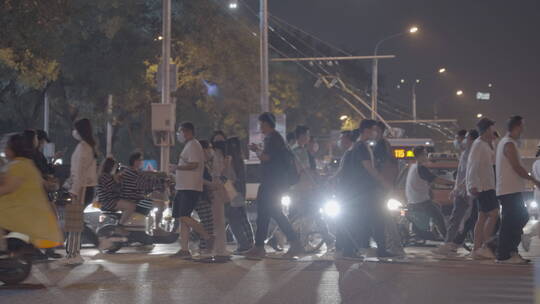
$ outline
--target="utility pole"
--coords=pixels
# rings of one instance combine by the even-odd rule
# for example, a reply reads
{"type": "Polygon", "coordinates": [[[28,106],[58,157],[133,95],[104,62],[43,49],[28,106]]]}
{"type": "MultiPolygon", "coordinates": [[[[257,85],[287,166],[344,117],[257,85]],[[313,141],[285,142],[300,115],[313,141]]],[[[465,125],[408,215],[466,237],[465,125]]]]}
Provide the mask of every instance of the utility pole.
{"type": "Polygon", "coordinates": [[[261,108],[261,112],[267,112],[270,110],[269,103],[269,75],[268,36],[268,0],[260,0],[260,61],[261,69],[260,67],[261,89],[260,95],[261,108]]]}
{"type": "Polygon", "coordinates": [[[50,103],[49,98],[47,92],[45,92],[44,97],[44,131],[48,133],[46,134],[49,134],[50,122],[50,103]]]}
{"type": "MultiPolygon", "coordinates": [[[[171,80],[170,69],[171,43],[171,0],[162,0],[163,9],[162,36],[163,36],[162,45],[162,85],[162,93],[161,104],[170,104],[170,91],[171,87],[170,84],[171,80]]],[[[160,170],[163,172],[168,172],[168,168],[170,161],[170,146],[166,145],[162,145],[160,148],[160,170]]]]}
{"type": "Polygon", "coordinates": [[[419,82],[418,83],[418,80],[413,83],[412,92],[412,112],[413,120],[416,121],[417,119],[417,102],[416,87],[419,82]]]}
{"type": "Polygon", "coordinates": [[[112,156],[112,138],[113,128],[112,124],[113,116],[112,118],[113,108],[113,95],[109,93],[108,97],[107,112],[108,116],[107,121],[107,135],[106,141],[107,139],[106,146],[106,153],[107,157],[112,156]]]}

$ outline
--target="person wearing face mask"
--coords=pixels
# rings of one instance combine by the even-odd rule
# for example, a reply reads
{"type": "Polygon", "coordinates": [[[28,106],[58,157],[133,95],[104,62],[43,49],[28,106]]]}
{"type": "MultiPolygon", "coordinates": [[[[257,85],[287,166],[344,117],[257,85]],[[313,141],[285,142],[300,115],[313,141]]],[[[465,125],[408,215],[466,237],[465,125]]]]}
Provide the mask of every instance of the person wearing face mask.
{"type": "Polygon", "coordinates": [[[473,198],[467,194],[466,179],[467,166],[469,154],[473,143],[479,136],[478,130],[473,129],[468,132],[464,141],[466,146],[460,157],[455,184],[450,196],[453,201],[453,209],[448,224],[447,233],[445,237],[445,243],[432,251],[435,253],[445,256],[452,255],[456,255],[458,247],[463,244],[465,236],[474,225],[477,215],[477,205],[473,198]],[[470,218],[466,221],[462,231],[460,231],[460,227],[466,215],[468,210],[471,210],[470,218]]]}
{"type": "Polygon", "coordinates": [[[238,196],[231,201],[231,204],[226,206],[226,214],[232,231],[238,243],[238,247],[234,253],[239,254],[246,252],[252,248],[254,244],[254,237],[253,230],[248,218],[246,208],[246,201],[245,197],[246,193],[246,170],[244,160],[244,154],[242,151],[240,141],[238,137],[232,137],[227,140],[227,154],[231,157],[230,178],[233,182],[238,195],[238,196]]]}
{"type": "Polygon", "coordinates": [[[496,180],[494,166],[494,153],[492,145],[493,139],[495,122],[486,117],[478,121],[477,126],[480,136],[472,145],[468,159],[466,173],[466,181],[467,191],[470,196],[476,199],[478,206],[478,218],[475,226],[474,235],[474,248],[471,254],[473,259],[496,259],[493,251],[489,248],[488,244],[494,233],[497,222],[499,218],[499,203],[496,196],[496,180]]]}
{"type": "Polygon", "coordinates": [[[81,119],[75,122],[75,127],[72,133],[74,139],[79,142],[71,158],[71,183],[69,190],[72,197],[72,206],[67,206],[65,214],[65,230],[67,233],[66,250],[67,254],[65,258],[60,264],[67,265],[76,265],[84,263],[84,259],[80,256],[81,238],[84,223],[83,216],[83,211],[85,207],[91,203],[94,196],[94,189],[97,184],[97,150],[96,143],[93,136],[91,122],[87,119],[81,119]]]}
{"type": "Polygon", "coordinates": [[[183,122],[178,131],[178,140],[185,145],[179,158],[178,165],[171,165],[171,170],[175,171],[176,179],[176,194],[173,205],[173,216],[180,224],[180,250],[171,256],[171,258],[188,259],[192,257],[189,247],[190,232],[192,228],[207,242],[208,250],[213,251],[215,237],[206,231],[200,222],[192,218],[192,214],[203,192],[204,178],[204,170],[205,160],[204,151],[200,143],[195,137],[195,128],[193,124],[189,122],[183,122]]]}
{"type": "Polygon", "coordinates": [[[6,231],[21,233],[29,237],[32,244],[39,248],[55,247],[63,243],[63,236],[56,217],[46,197],[42,183],[41,175],[33,163],[31,152],[27,147],[25,135],[15,134],[8,137],[5,152],[8,162],[0,179],[0,251],[7,250],[7,243],[3,237],[6,231]]]}
{"type": "Polygon", "coordinates": [[[212,159],[210,163],[210,172],[214,186],[212,190],[212,212],[214,224],[214,237],[215,235],[214,249],[215,257],[225,259],[230,256],[226,249],[225,214],[225,204],[229,204],[230,200],[225,189],[224,183],[230,176],[229,172],[230,168],[230,157],[227,157],[226,148],[226,137],[223,131],[217,129],[211,138],[211,143],[214,151],[212,159]]]}
{"type": "MultiPolygon", "coordinates": [[[[210,235],[214,235],[214,224],[212,210],[212,190],[215,186],[212,177],[210,173],[209,166],[214,156],[214,152],[208,140],[201,140],[200,143],[204,153],[204,162],[205,160],[203,178],[203,190],[200,198],[194,209],[198,216],[202,225],[207,233],[210,235]]],[[[208,245],[205,239],[200,239],[199,244],[199,250],[201,255],[213,254],[208,249],[208,245]]]]}
{"type": "Polygon", "coordinates": [[[454,149],[459,152],[461,152],[464,150],[465,146],[463,142],[466,136],[467,132],[467,130],[462,129],[457,132],[455,138],[453,142],[454,149]]]}

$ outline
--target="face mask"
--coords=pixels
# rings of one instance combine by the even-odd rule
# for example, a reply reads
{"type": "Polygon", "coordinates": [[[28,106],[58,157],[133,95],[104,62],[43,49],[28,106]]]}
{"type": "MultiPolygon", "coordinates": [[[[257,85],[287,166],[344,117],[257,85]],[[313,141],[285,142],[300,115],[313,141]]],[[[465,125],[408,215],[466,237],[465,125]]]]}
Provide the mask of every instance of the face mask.
{"type": "Polygon", "coordinates": [[[177,139],[179,143],[185,143],[186,140],[182,132],[178,132],[177,135],[177,139]]]}
{"type": "Polygon", "coordinates": [[[453,142],[453,145],[456,150],[461,150],[462,148],[462,144],[460,144],[460,143],[456,138],[453,142]]]}
{"type": "Polygon", "coordinates": [[[77,130],[73,130],[72,133],[73,138],[77,140],[78,141],[82,141],[82,139],[80,135],[77,130]]]}
{"type": "Polygon", "coordinates": [[[217,142],[213,142],[212,145],[213,145],[215,149],[220,149],[218,150],[224,151],[226,147],[226,143],[223,141],[215,141],[217,142]]]}

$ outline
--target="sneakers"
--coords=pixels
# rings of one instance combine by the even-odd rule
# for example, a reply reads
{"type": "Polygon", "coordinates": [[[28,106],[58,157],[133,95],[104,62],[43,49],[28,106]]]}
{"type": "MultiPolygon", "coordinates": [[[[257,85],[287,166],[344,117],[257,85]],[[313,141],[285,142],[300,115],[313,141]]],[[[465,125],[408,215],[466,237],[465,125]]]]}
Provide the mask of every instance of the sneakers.
{"type": "Polygon", "coordinates": [[[68,258],[67,257],[61,260],[59,260],[54,264],[61,266],[77,266],[82,264],[85,262],[81,255],[79,255],[74,257],[68,258]]]}
{"type": "Polygon", "coordinates": [[[255,246],[245,253],[246,258],[251,259],[261,259],[265,257],[266,253],[264,246],[255,246]]]}
{"type": "Polygon", "coordinates": [[[525,265],[530,263],[530,260],[524,259],[517,253],[512,253],[512,255],[509,259],[503,260],[497,260],[496,263],[502,264],[521,265],[525,265]]]}
{"type": "Polygon", "coordinates": [[[168,257],[173,258],[185,260],[191,260],[192,258],[191,252],[188,250],[179,250],[178,252],[168,257]]]}
{"type": "Polygon", "coordinates": [[[283,255],[284,258],[293,258],[304,253],[304,249],[300,242],[301,241],[295,240],[297,241],[292,241],[290,244],[289,250],[284,254],[283,255]]]}
{"type": "Polygon", "coordinates": [[[431,252],[435,254],[444,256],[457,255],[457,250],[458,246],[456,244],[452,243],[446,243],[432,250],[431,252]]]}

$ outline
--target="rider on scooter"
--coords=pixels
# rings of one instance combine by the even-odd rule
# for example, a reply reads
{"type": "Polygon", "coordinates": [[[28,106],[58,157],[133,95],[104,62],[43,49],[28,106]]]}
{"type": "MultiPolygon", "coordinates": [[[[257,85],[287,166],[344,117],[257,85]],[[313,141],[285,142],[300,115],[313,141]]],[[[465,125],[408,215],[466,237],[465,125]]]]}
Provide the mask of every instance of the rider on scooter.
{"type": "Polygon", "coordinates": [[[99,202],[101,205],[101,210],[111,212],[122,211],[122,215],[119,221],[119,234],[125,234],[125,231],[122,226],[129,220],[135,211],[136,206],[133,202],[121,199],[120,198],[120,186],[119,175],[117,174],[118,164],[112,157],[109,157],[104,160],[100,168],[97,190],[97,194],[99,202]]]}
{"type": "Polygon", "coordinates": [[[20,134],[10,135],[5,148],[5,152],[8,162],[3,171],[6,172],[0,176],[0,251],[5,251],[7,246],[3,236],[7,231],[17,232],[28,236],[31,243],[38,248],[48,248],[57,246],[63,242],[63,236],[58,224],[57,219],[45,194],[41,175],[33,163],[30,153],[27,148],[25,138],[20,134]]]}
{"type": "MultiPolygon", "coordinates": [[[[165,206],[159,202],[147,198],[146,195],[156,189],[163,187],[163,181],[159,178],[155,176],[143,174],[142,170],[143,164],[143,154],[139,152],[133,152],[129,158],[129,166],[122,169],[120,177],[121,177],[121,188],[120,199],[134,202],[139,209],[151,211],[154,207],[158,209],[156,213],[156,223],[161,223],[162,215],[165,206]]],[[[159,230],[159,224],[157,229],[159,230]]]]}

